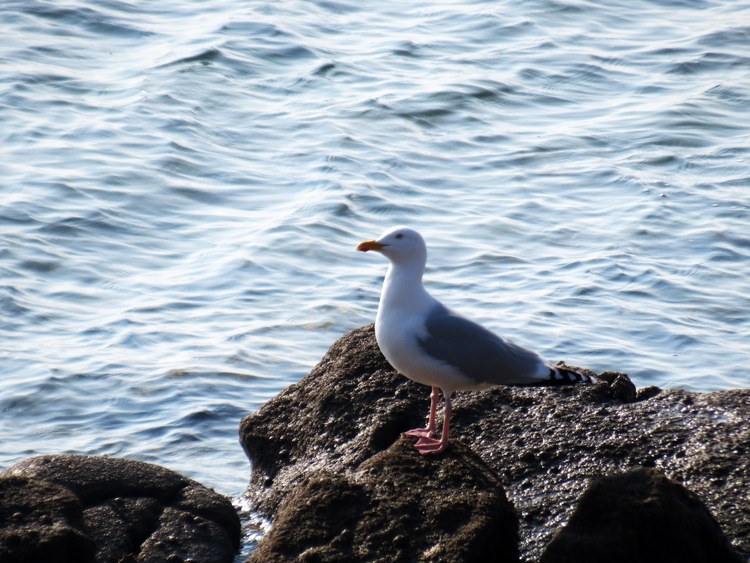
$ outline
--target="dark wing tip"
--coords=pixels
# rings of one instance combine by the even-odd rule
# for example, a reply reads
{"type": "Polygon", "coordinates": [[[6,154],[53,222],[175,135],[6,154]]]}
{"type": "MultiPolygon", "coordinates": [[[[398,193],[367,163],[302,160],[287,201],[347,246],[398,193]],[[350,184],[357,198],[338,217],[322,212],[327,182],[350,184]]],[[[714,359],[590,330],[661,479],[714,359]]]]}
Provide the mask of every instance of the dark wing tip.
{"type": "Polygon", "coordinates": [[[567,366],[563,367],[550,367],[548,376],[526,385],[533,386],[555,386],[570,385],[587,382],[591,382],[591,378],[586,374],[578,371],[567,366]]]}

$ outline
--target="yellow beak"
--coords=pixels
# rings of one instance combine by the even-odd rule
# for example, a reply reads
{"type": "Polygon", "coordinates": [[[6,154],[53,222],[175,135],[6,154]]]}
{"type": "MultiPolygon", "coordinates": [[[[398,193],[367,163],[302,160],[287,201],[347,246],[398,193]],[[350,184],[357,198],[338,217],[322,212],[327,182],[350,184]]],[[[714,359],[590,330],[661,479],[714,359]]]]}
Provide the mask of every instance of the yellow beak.
{"type": "Polygon", "coordinates": [[[370,250],[380,250],[388,245],[379,243],[374,240],[362,242],[357,246],[356,250],[366,252],[370,250]]]}

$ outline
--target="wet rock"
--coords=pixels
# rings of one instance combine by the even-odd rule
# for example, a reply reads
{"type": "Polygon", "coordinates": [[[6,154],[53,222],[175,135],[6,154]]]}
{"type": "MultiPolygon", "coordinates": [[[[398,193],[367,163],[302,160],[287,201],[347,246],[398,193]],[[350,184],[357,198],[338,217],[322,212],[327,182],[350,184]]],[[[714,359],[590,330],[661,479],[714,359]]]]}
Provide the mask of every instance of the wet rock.
{"type": "Polygon", "coordinates": [[[337,474],[322,470],[307,476],[280,504],[272,530],[251,556],[249,562],[268,563],[308,561],[353,563],[359,561],[408,562],[412,561],[497,563],[518,561],[517,515],[505,496],[498,476],[477,455],[457,441],[449,451],[427,459],[412,448],[414,439],[401,438],[388,449],[372,457],[352,472],[337,474]]]}
{"type": "Polygon", "coordinates": [[[595,376],[598,381],[606,383],[609,387],[608,391],[610,396],[614,400],[626,403],[631,403],[637,400],[637,392],[635,386],[626,374],[618,372],[607,371],[595,376]]]}
{"type": "Polygon", "coordinates": [[[93,456],[59,455],[29,458],[0,473],[0,488],[8,492],[0,508],[5,513],[14,510],[21,515],[2,520],[0,539],[1,561],[70,562],[171,561],[198,560],[209,563],[231,562],[240,540],[240,525],[238,516],[228,499],[194,481],[159,466],[131,460],[93,456]],[[66,547],[56,547],[49,557],[46,545],[66,546],[77,545],[68,559],[66,547]],[[49,541],[37,539],[49,536],[49,541]]]}
{"type": "MultiPolygon", "coordinates": [[[[704,393],[649,388],[630,394],[625,374],[618,373],[592,384],[561,387],[499,387],[488,391],[457,393],[454,404],[449,452],[459,440],[476,452],[500,477],[505,492],[519,515],[520,559],[537,560],[560,524],[569,518],[581,492],[594,478],[643,467],[654,467],[692,491],[707,505],[736,549],[746,557],[750,555],[750,453],[750,392],[744,390],[704,393]]],[[[240,429],[241,441],[254,466],[247,494],[261,515],[273,520],[280,503],[311,474],[323,470],[340,476],[353,471],[398,440],[402,431],[424,425],[429,405],[430,388],[413,383],[393,370],[379,351],[372,325],[355,330],[338,340],[310,374],[243,420],[240,429]]],[[[426,456],[426,463],[437,463],[436,457],[426,456]]]]}
{"type": "Polygon", "coordinates": [[[82,506],[77,497],[64,487],[48,482],[18,476],[0,478],[0,561],[7,563],[19,563],[55,561],[62,563],[94,563],[95,543],[86,535],[82,506]]]}
{"type": "Polygon", "coordinates": [[[649,399],[658,395],[661,391],[660,387],[654,386],[651,386],[640,389],[638,389],[636,395],[636,401],[640,401],[649,399]]]}
{"type": "Polygon", "coordinates": [[[654,469],[640,469],[598,479],[586,489],[568,523],[559,530],[543,554],[540,563],[577,563],[581,561],[612,563],[743,563],[745,559],[734,551],[706,506],[696,495],[654,469]]]}

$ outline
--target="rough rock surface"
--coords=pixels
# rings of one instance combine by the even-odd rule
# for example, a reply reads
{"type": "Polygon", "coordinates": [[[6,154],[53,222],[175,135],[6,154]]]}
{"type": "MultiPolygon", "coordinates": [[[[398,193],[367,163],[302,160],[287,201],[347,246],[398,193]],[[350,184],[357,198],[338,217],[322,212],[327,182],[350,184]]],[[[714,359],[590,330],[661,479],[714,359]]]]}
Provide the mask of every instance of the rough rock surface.
{"type": "Polygon", "coordinates": [[[594,563],[742,563],[746,560],[732,549],[726,537],[704,503],[694,494],[654,469],[639,469],[630,472],[609,476],[596,480],[586,489],[568,523],[559,530],[543,554],[540,563],[578,563],[582,561],[594,563]]]}
{"type": "Polygon", "coordinates": [[[20,563],[52,561],[94,563],[95,543],[86,535],[81,502],[70,490],[56,484],[18,476],[14,477],[0,477],[0,561],[7,563],[20,563]]]}
{"type": "MultiPolygon", "coordinates": [[[[595,478],[641,467],[655,467],[696,494],[709,508],[737,550],[746,557],[750,554],[750,431],[750,391],[703,393],[647,388],[636,391],[624,374],[608,373],[598,384],[563,387],[500,387],[488,391],[458,393],[454,405],[451,433],[452,447],[459,440],[471,448],[499,475],[506,493],[519,514],[521,559],[537,560],[561,523],[568,519],[582,491],[595,478]]],[[[397,441],[401,432],[424,424],[429,405],[429,389],[396,374],[379,351],[372,325],[354,330],[337,341],[310,374],[243,420],[240,429],[241,441],[254,467],[247,494],[263,516],[273,519],[281,502],[314,471],[325,470],[336,475],[352,471],[397,441]]],[[[435,464],[451,450],[425,459],[435,464]]]]}
{"type": "Polygon", "coordinates": [[[0,473],[0,561],[76,563],[182,562],[190,559],[207,563],[231,562],[240,544],[240,521],[229,500],[210,489],[167,469],[140,461],[94,456],[56,455],[29,458],[0,473]]]}
{"type": "Polygon", "coordinates": [[[311,473],[281,503],[273,528],[250,557],[250,562],[265,563],[378,561],[393,563],[427,560],[437,562],[514,563],[518,561],[518,529],[516,512],[506,499],[498,476],[475,454],[458,442],[445,455],[431,459],[422,456],[412,448],[413,440],[402,438],[386,450],[373,456],[354,471],[343,474],[333,474],[324,470],[311,473]]]}

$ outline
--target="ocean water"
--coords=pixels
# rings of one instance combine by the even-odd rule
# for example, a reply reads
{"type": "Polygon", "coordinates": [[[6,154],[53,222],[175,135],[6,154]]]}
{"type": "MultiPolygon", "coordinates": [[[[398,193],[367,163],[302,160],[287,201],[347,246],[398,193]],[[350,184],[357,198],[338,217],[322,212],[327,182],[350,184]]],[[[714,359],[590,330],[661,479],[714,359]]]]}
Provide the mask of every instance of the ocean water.
{"type": "Polygon", "coordinates": [[[303,378],[342,333],[373,321],[387,262],[375,253],[355,253],[354,246],[397,224],[420,229],[430,246],[425,285],[441,301],[556,362],[629,373],[637,384],[705,391],[750,386],[750,3],[730,1],[482,1],[164,0],[160,2],[95,0],[4,0],[0,5],[0,378],[0,469],[35,454],[62,452],[119,456],[159,463],[238,499],[252,470],[237,440],[238,421],[288,385],[303,378]]]}

